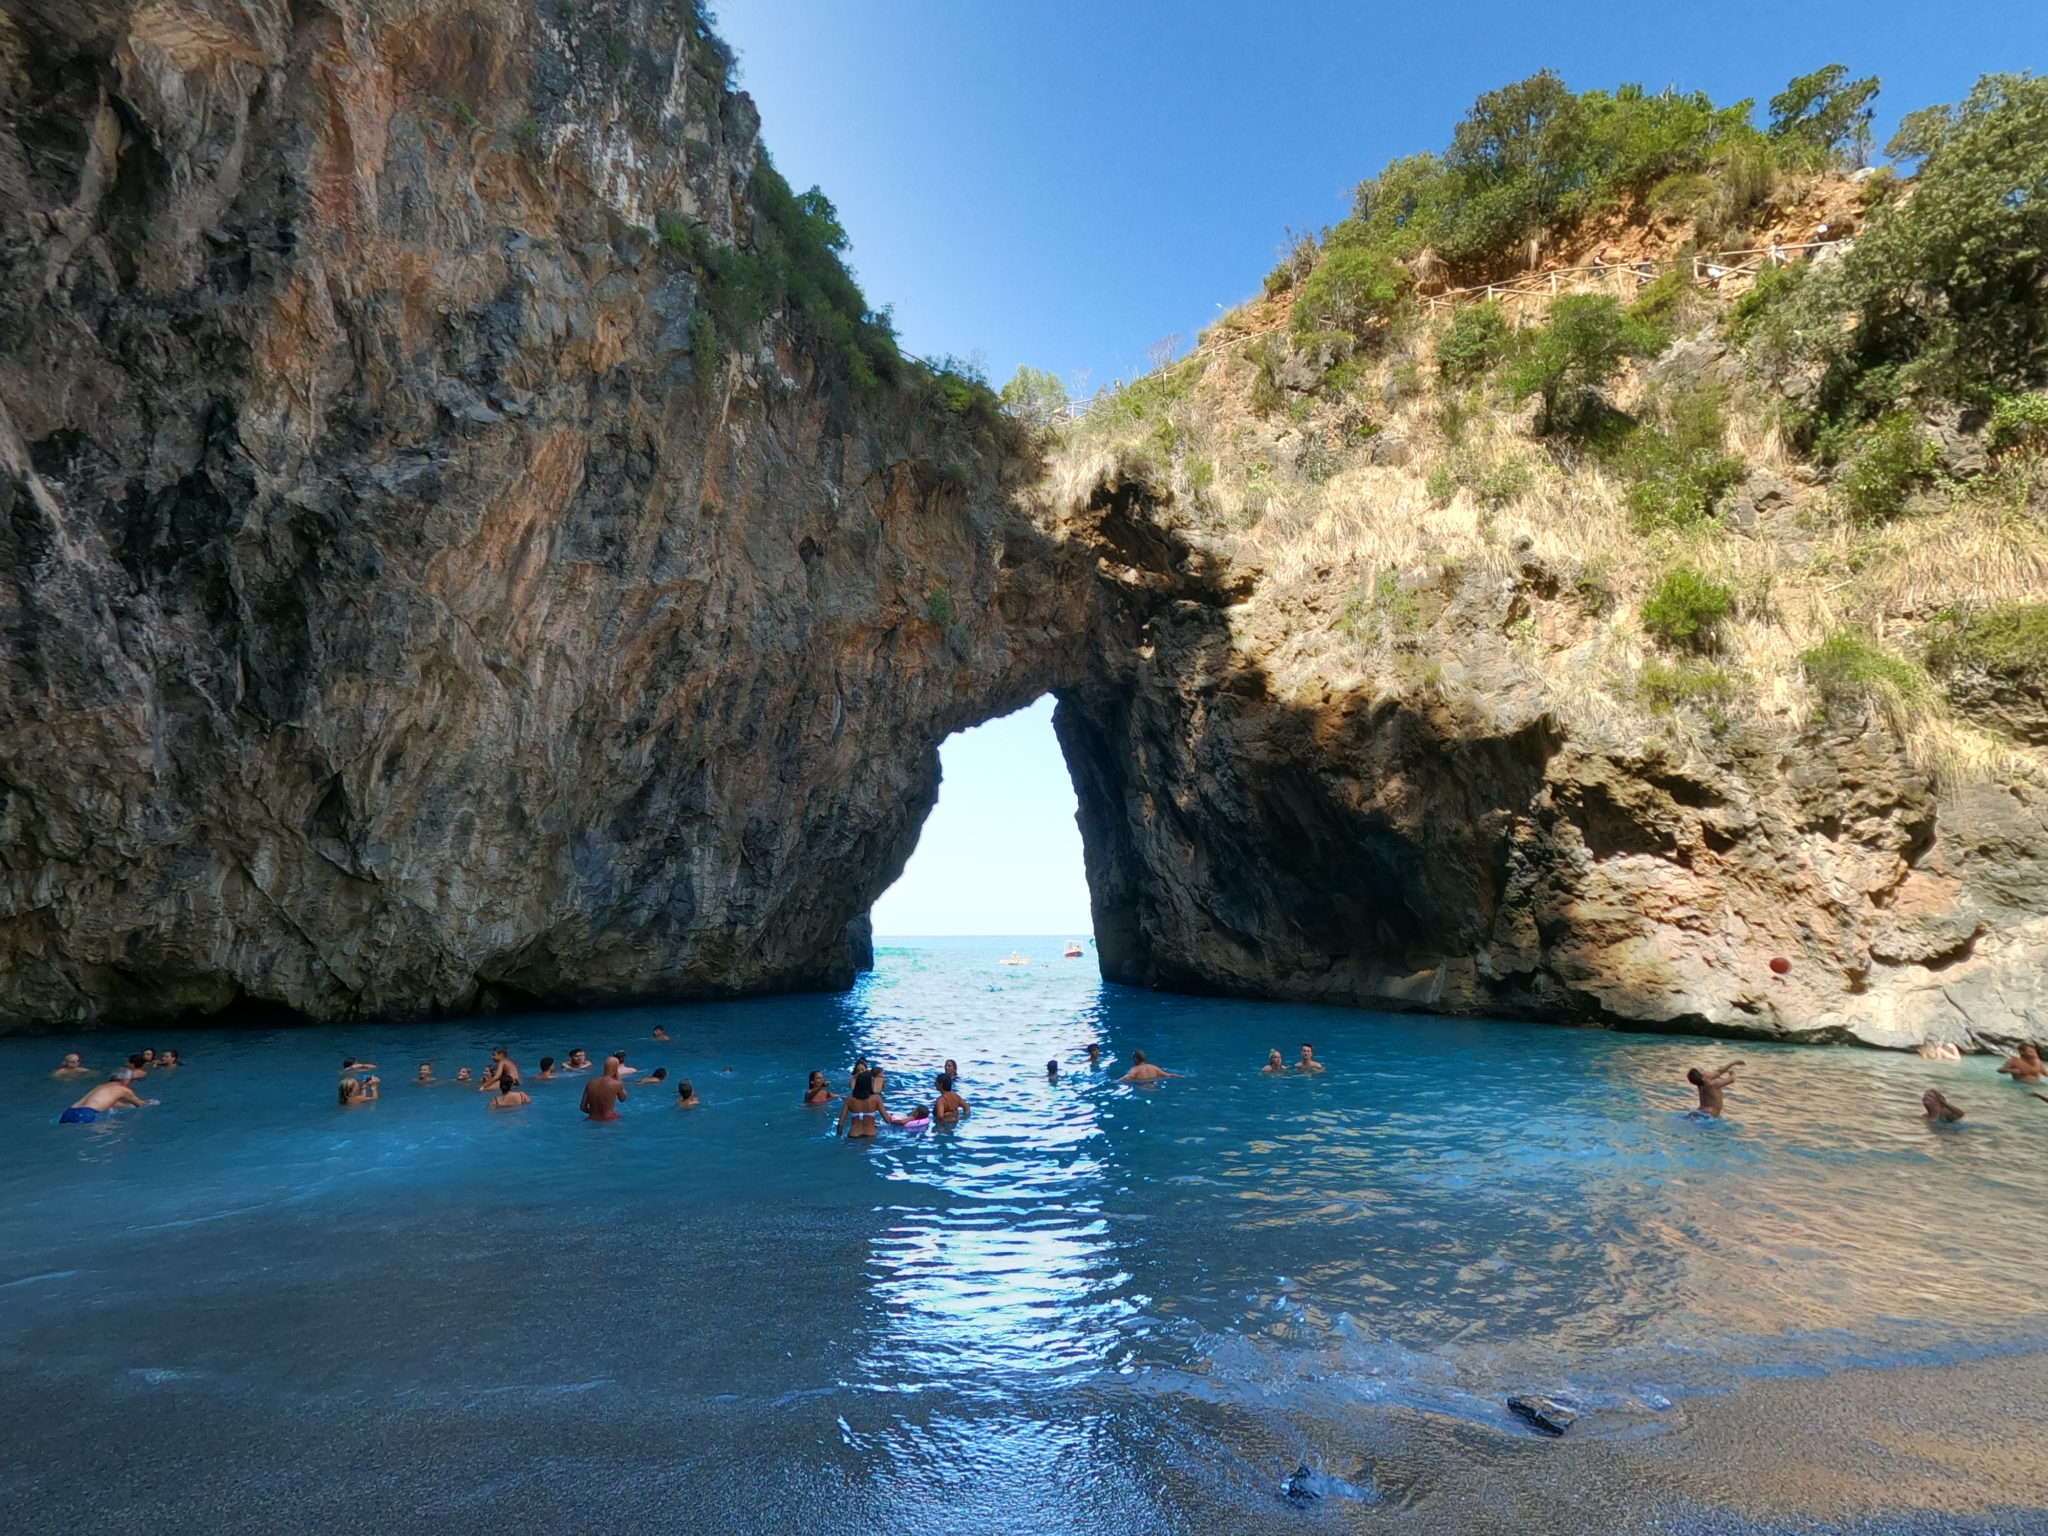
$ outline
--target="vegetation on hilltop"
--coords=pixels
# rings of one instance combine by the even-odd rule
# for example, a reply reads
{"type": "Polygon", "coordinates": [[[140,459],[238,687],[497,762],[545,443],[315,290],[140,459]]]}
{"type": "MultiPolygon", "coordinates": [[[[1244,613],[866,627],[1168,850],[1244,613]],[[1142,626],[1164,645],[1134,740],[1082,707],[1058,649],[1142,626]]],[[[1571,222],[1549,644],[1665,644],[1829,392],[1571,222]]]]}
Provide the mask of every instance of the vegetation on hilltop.
{"type": "Polygon", "coordinates": [[[1539,594],[1513,605],[1499,637],[1538,675],[1556,712],[1587,730],[1724,733],[1781,717],[1790,729],[1873,706],[1936,771],[2048,774],[2031,749],[2048,731],[2010,714],[2048,663],[2048,80],[1989,75],[1964,102],[1911,115],[1889,147],[1891,166],[1863,170],[1877,85],[1831,64],[1772,96],[1761,128],[1748,105],[1632,88],[1576,94],[1547,72],[1480,98],[1442,153],[1398,159],[1361,187],[1350,218],[1292,246],[1261,297],[1218,322],[1196,354],[1102,396],[1063,436],[1056,485],[1075,497],[1111,463],[1171,486],[1184,515],[1255,563],[1276,686],[1437,692],[1456,686],[1448,660],[1498,643],[1416,593],[1515,590],[1542,570],[1539,594]],[[1459,283],[1531,265],[1589,265],[1554,297],[1423,303],[1459,283]],[[1821,226],[1856,239],[1730,276],[1690,257],[1732,243],[1797,246],[1821,226]],[[1966,673],[2022,680],[2004,721],[1976,717],[1946,679],[1966,673]]]}

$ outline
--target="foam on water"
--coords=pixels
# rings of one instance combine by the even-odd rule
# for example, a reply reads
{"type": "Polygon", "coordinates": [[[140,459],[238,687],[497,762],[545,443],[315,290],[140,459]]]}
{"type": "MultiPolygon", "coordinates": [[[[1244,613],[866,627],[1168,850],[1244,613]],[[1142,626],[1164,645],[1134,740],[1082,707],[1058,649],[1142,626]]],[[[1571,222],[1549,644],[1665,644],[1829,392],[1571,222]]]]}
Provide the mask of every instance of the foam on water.
{"type": "MultiPolygon", "coordinates": [[[[951,940],[883,950],[880,970],[852,995],[372,1029],[156,1033],[191,1063],[143,1085],[162,1105],[79,1128],[54,1121],[80,1089],[46,1075],[74,1043],[104,1067],[141,1038],[0,1042],[0,1373],[13,1400],[45,1402],[53,1481],[11,1485],[16,1510],[35,1517],[77,1442],[159,1394],[225,1427],[297,1420],[373,1437],[410,1423],[437,1445],[465,1425],[525,1444],[698,1426],[675,1452],[696,1477],[752,1476],[832,1530],[828,1489],[923,1489],[945,1528],[1076,1464],[1161,1468],[1263,1509],[1278,1476],[1204,1415],[1277,1424],[1396,1403],[1511,1432],[1502,1398],[1524,1388],[1572,1394],[1609,1433],[1655,1430],[1694,1395],[1756,1376],[1959,1359],[2048,1343],[2037,1221],[2048,1194],[2048,1110],[1976,1060],[1951,1067],[1900,1057],[1180,998],[1107,988],[1051,941],[951,940]],[[797,1101],[813,1066],[840,1088],[856,1054],[887,1065],[892,1108],[929,1098],[931,1073],[956,1057],[974,1113],[960,1129],[849,1146],[797,1101]],[[635,1092],[619,1124],[589,1125],[574,1113],[580,1079],[536,1084],[537,1057],[580,1045],[695,1080],[705,1108],[675,1111],[671,1086],[635,1092]],[[468,1088],[411,1086],[416,1061],[479,1069],[500,1040],[523,1062],[535,1105],[496,1115],[468,1088]],[[1749,1060],[1719,1125],[1688,1122],[1685,1066],[1749,1060]],[[345,1053],[380,1061],[384,1100],[345,1112],[333,1106],[334,1067],[345,1053]],[[1918,1119],[1917,1095],[1932,1083],[1967,1107],[1963,1127],[1933,1132],[1918,1119]],[[1306,1038],[1329,1067],[1319,1078],[1259,1076],[1269,1046],[1291,1057],[1306,1038]],[[1136,1047],[1188,1079],[1141,1090],[1115,1082],[1136,1047]],[[1098,1038],[1114,1060],[1090,1073],[1081,1047],[1098,1038]],[[744,1448],[720,1440],[720,1424],[753,1426],[744,1448]],[[1018,944],[1034,965],[998,964],[1018,944]]],[[[1103,1476],[1042,1529],[1146,1530],[1169,1493],[1103,1476]]],[[[1335,1504],[1379,1497],[1316,1463],[1335,1504]]],[[[1276,1428],[1282,1459],[1316,1451],[1276,1428]]]]}

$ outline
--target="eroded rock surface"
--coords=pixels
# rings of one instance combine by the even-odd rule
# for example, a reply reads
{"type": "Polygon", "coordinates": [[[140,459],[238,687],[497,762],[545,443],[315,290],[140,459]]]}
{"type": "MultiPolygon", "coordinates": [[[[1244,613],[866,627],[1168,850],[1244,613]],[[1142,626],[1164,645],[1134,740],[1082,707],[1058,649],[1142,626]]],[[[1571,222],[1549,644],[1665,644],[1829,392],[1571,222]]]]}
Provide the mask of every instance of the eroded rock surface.
{"type": "Polygon", "coordinates": [[[1447,565],[1392,592],[1410,628],[1396,678],[1283,686],[1271,675],[1307,635],[1328,633],[1340,593],[1264,591],[1154,472],[1123,462],[1104,472],[1080,512],[1120,611],[1095,673],[1065,694],[1057,720],[1079,792],[1104,973],[1129,984],[1405,1009],[1587,1021],[1636,1027],[1910,1046],[1927,1034],[1970,1043],[2048,1037],[2048,798],[2026,781],[1935,787],[1872,706],[1847,703],[1781,731],[1746,722],[1707,742],[1640,734],[1640,719],[1617,711],[1612,730],[1567,732],[1551,704],[1561,673],[1534,668],[1509,631],[1574,598],[1569,583],[1530,557],[1508,581],[1447,565]]]}
{"type": "Polygon", "coordinates": [[[1011,492],[1027,467],[915,379],[860,392],[831,352],[782,315],[707,353],[700,286],[655,231],[745,252],[753,239],[757,117],[688,6],[662,0],[26,0],[0,12],[0,985],[0,1028],[280,1007],[326,1017],[845,985],[865,958],[867,908],[900,869],[935,793],[939,740],[1070,675],[1088,583],[1011,492]]]}

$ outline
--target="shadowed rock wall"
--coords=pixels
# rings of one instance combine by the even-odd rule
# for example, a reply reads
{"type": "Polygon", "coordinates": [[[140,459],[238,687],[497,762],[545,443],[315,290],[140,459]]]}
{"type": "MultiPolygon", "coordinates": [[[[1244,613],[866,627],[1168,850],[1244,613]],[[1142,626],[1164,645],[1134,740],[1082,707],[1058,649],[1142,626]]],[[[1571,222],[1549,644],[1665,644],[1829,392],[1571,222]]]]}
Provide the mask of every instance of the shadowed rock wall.
{"type": "Polygon", "coordinates": [[[753,244],[757,116],[725,83],[727,56],[684,4],[634,0],[12,0],[0,18],[0,1028],[284,1008],[330,1017],[847,985],[867,957],[866,910],[900,869],[936,791],[938,741],[1073,674],[1089,583],[1013,493],[1034,471],[994,419],[950,408],[921,373],[860,392],[836,352],[782,314],[707,353],[698,278],[653,233],[666,214],[718,250],[753,244]]]}
{"type": "Polygon", "coordinates": [[[1108,469],[1076,510],[1076,533],[1100,552],[1105,591],[1113,594],[1095,669],[1065,694],[1055,720],[1077,783],[1104,974],[1130,984],[1370,1006],[1571,1020],[1712,1033],[1913,1046],[1927,1033],[1964,1042],[2048,1038],[2048,797],[2026,782],[1936,788],[1873,709],[1841,704],[1806,725],[1732,730],[1708,753],[1633,734],[1624,718],[1607,734],[1566,734],[1548,706],[1548,680],[1518,659],[1506,636],[1531,606],[1569,596],[1533,557],[1506,585],[1450,570],[1414,593],[1416,660],[1457,678],[1456,692],[1431,684],[1423,666],[1405,687],[1277,688],[1266,670],[1302,625],[1329,621],[1255,600],[1260,573],[1238,568],[1144,465],[1108,469]]]}

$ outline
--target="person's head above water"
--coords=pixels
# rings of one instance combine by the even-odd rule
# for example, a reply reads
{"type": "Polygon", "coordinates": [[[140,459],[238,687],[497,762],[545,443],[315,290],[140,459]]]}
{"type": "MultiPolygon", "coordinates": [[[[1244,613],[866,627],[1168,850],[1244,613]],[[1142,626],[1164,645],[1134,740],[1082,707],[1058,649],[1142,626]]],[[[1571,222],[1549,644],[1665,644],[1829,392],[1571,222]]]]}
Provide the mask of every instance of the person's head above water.
{"type": "Polygon", "coordinates": [[[942,1072],[934,1079],[934,1086],[939,1093],[943,1094],[951,1091],[954,1083],[953,1077],[948,1073],[942,1072]]]}
{"type": "Polygon", "coordinates": [[[957,1062],[949,1057],[944,1063],[944,1072],[950,1077],[958,1077],[958,1072],[957,1062]]]}
{"type": "Polygon", "coordinates": [[[539,1068],[542,1075],[550,1073],[556,1064],[555,1059],[551,1056],[540,1057],[539,1068]]]}
{"type": "Polygon", "coordinates": [[[114,1082],[125,1083],[132,1081],[135,1073],[130,1069],[125,1067],[116,1070],[112,1073],[109,1080],[114,1082]]]}
{"type": "Polygon", "coordinates": [[[677,1088],[677,1097],[682,1098],[694,1097],[694,1088],[691,1080],[683,1079],[678,1081],[677,1088]]]}
{"type": "Polygon", "coordinates": [[[59,1067],[65,1070],[75,1069],[83,1065],[81,1053],[66,1053],[59,1067]]]}
{"type": "Polygon", "coordinates": [[[1046,1071],[1048,1079],[1056,1080],[1059,1074],[1059,1061],[1055,1058],[1046,1061],[1046,1071]]]}
{"type": "Polygon", "coordinates": [[[1133,1053],[1133,1061],[1134,1065],[1142,1065],[1146,1064],[1147,1059],[1143,1050],[1135,1050],[1133,1053]]]}
{"type": "Polygon", "coordinates": [[[1282,1053],[1278,1048],[1274,1048],[1269,1051],[1269,1065],[1276,1066],[1284,1064],[1282,1053]]]}
{"type": "Polygon", "coordinates": [[[511,1093],[519,1090],[519,1080],[508,1076],[501,1076],[497,1085],[499,1091],[502,1095],[511,1093]]]}
{"type": "Polygon", "coordinates": [[[852,1092],[854,1097],[862,1099],[872,1097],[874,1091],[873,1076],[871,1072],[863,1071],[855,1076],[852,1092]]]}
{"type": "Polygon", "coordinates": [[[1701,1069],[1695,1067],[1687,1069],[1686,1080],[1696,1086],[1702,1085],[1705,1079],[1701,1069]]]}

